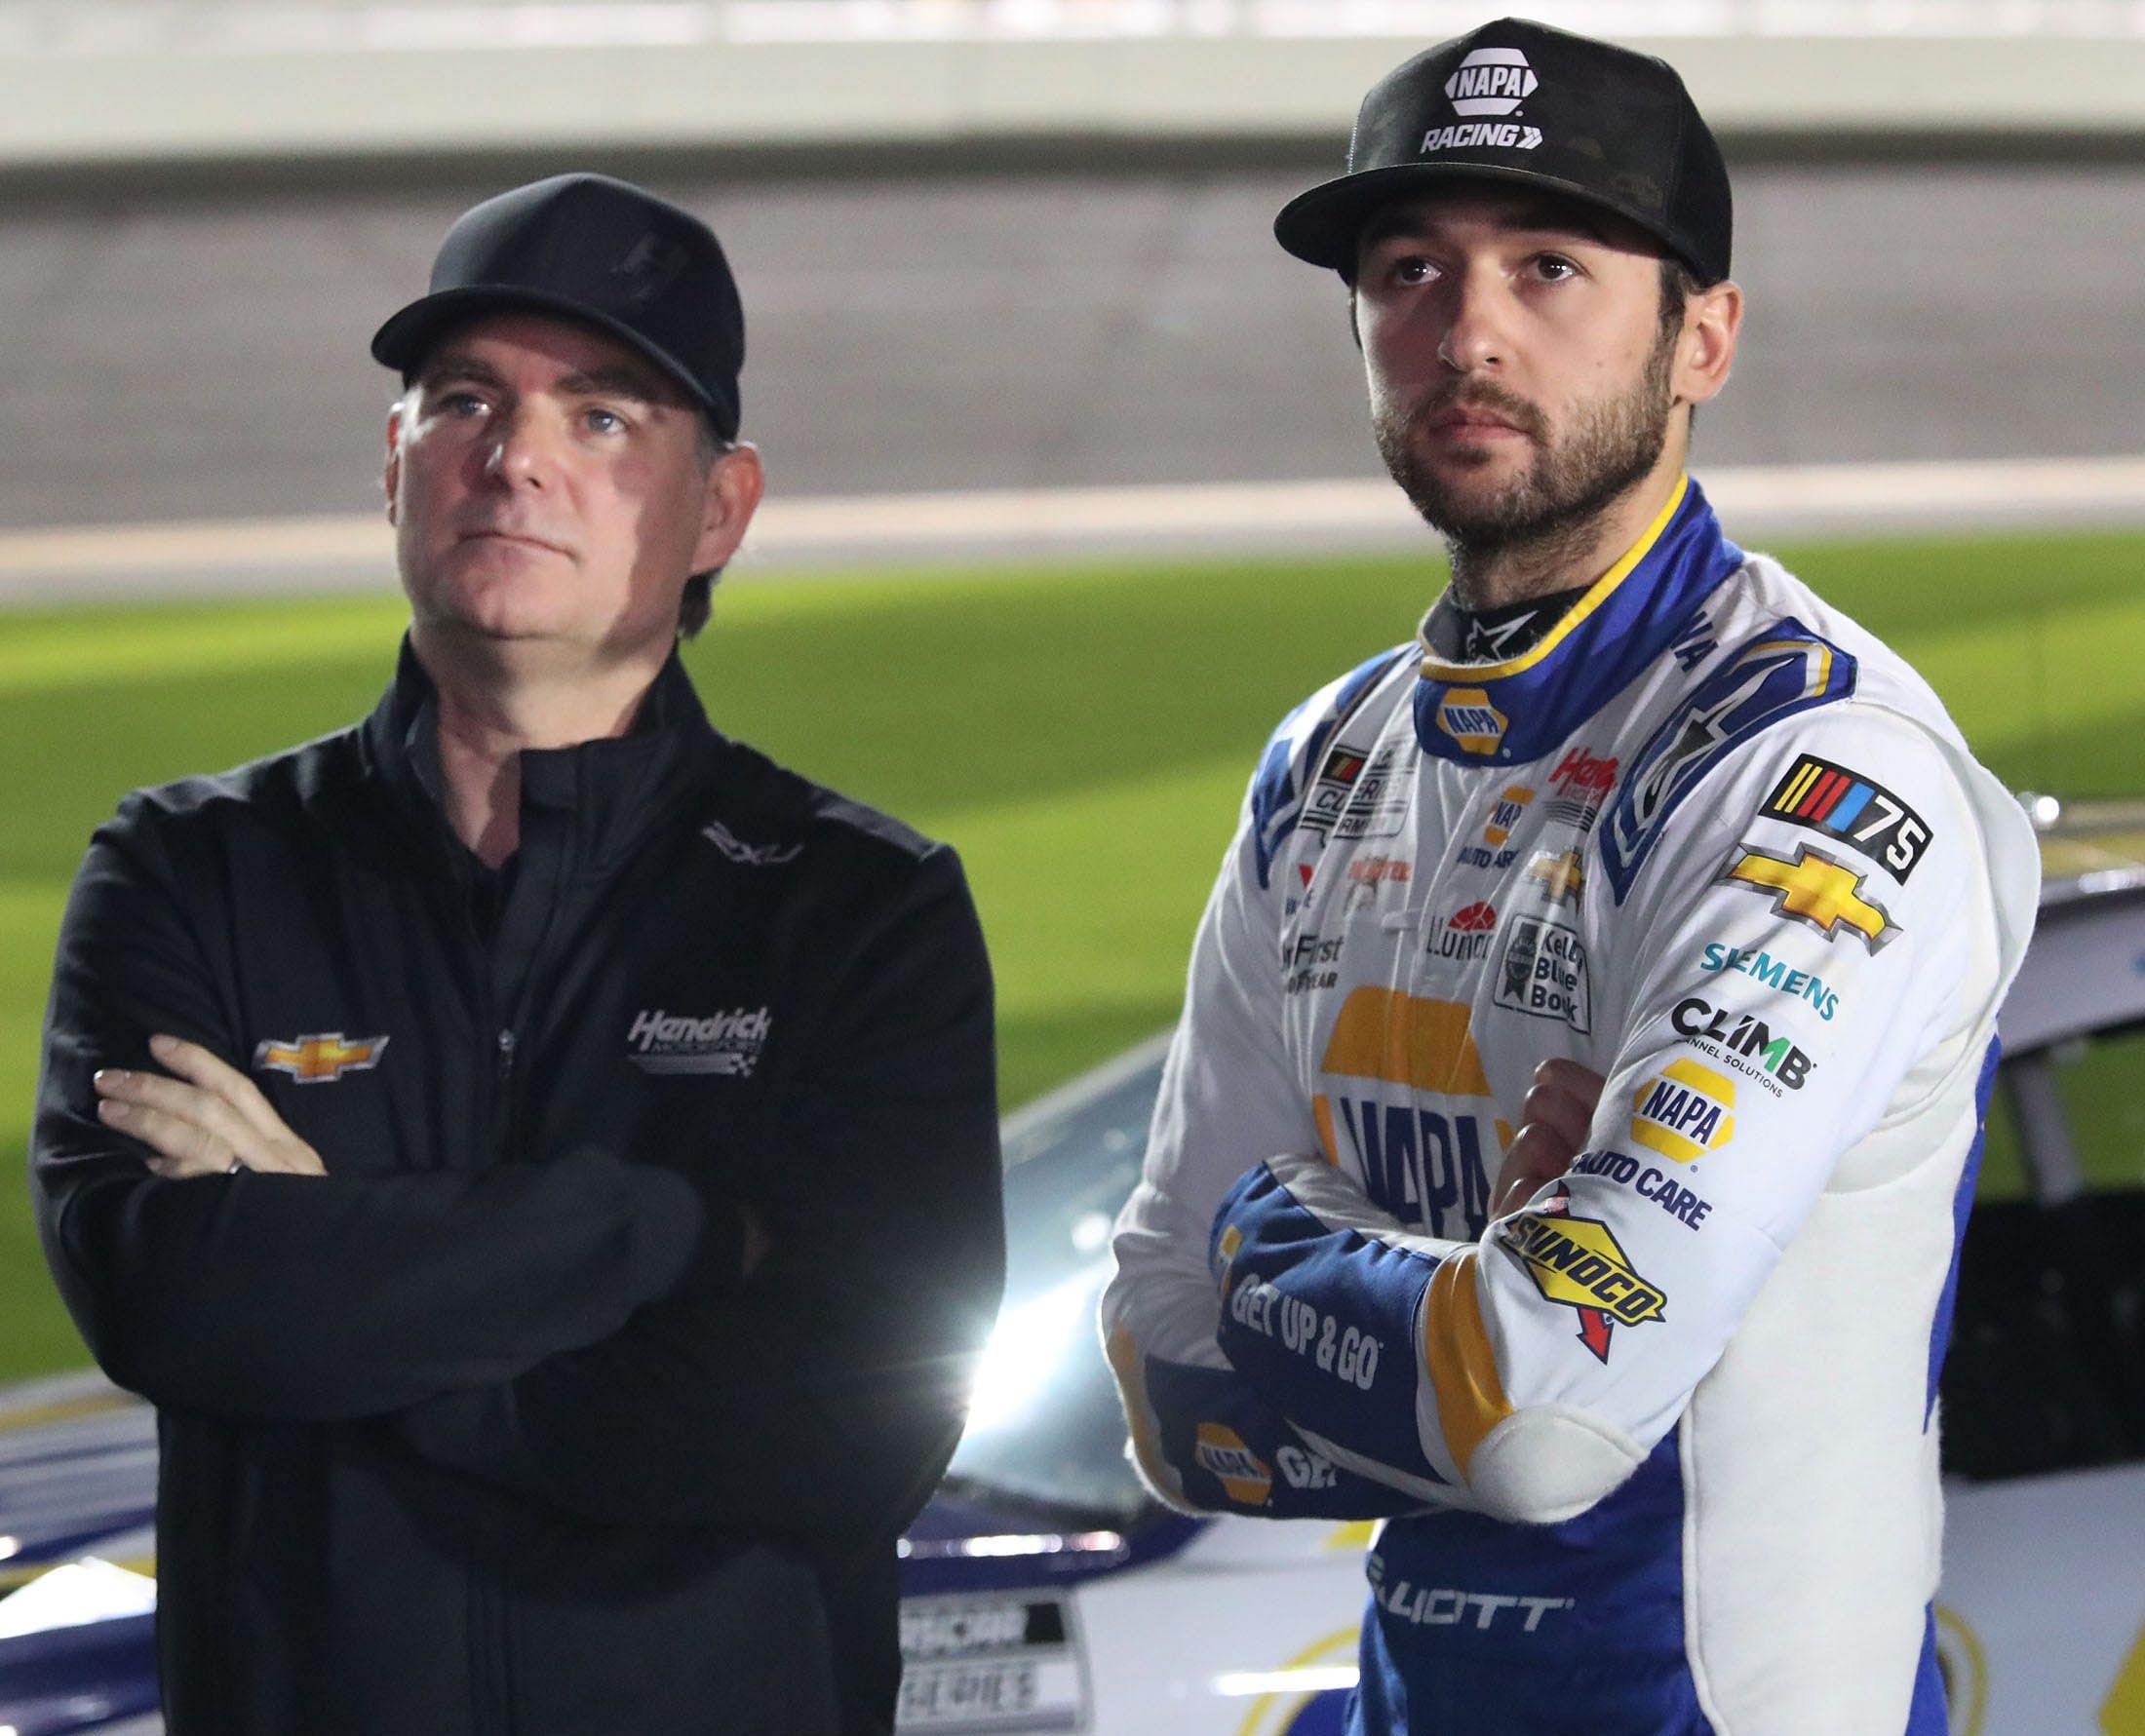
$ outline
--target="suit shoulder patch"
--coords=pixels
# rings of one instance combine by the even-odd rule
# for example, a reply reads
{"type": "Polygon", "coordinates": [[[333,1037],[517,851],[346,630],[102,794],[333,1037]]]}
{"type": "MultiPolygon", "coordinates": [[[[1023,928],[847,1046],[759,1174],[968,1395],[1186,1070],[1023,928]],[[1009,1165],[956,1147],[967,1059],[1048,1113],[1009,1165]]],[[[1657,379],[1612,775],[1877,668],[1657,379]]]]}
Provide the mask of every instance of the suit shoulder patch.
{"type": "Polygon", "coordinates": [[[1601,835],[1602,859],[1618,904],[1623,903],[1673,813],[1703,778],[1740,743],[1786,717],[1850,697],[1855,689],[1856,658],[1790,617],[1778,620],[1737,648],[1715,671],[1685,695],[1643,745],[1605,818],[1601,835]]]}

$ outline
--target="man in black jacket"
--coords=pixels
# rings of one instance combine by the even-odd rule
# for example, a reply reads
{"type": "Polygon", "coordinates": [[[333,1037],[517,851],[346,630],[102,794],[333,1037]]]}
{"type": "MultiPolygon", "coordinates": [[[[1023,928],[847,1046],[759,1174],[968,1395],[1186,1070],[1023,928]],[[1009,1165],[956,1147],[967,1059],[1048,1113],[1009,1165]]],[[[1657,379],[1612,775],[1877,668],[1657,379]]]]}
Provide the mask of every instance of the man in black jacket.
{"type": "Polygon", "coordinates": [[[159,1649],[172,1736],[881,1731],[890,1728],[897,1678],[895,1541],[944,1468],[1003,1278],[989,976],[977,921],[953,853],[714,732],[676,653],[760,497],[759,456],[736,441],[743,319],[722,251],[696,218],[623,182],[577,174],[519,189],[472,210],[448,235],[427,294],[386,323],[372,348],[407,383],[389,425],[385,490],[413,618],[392,686],[363,724],[228,774],[134,793],[93,841],[61,928],[31,1160],[39,1221],[58,1285],[102,1367],[161,1408],[159,1649]]]}

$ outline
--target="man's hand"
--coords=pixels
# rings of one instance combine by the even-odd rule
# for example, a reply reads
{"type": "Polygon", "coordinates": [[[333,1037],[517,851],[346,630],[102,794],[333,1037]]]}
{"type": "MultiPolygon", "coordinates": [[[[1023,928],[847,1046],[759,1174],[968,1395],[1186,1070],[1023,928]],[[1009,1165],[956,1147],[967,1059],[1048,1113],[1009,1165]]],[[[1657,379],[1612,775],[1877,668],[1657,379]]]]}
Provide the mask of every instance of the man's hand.
{"type": "Polygon", "coordinates": [[[1539,1187],[1563,1176],[1576,1156],[1584,1149],[1594,1111],[1605,1084],[1604,1076],[1574,1061],[1554,1059],[1539,1064],[1522,1106],[1522,1125],[1504,1155],[1492,1194],[1491,1216],[1498,1217],[1525,1203],[1539,1187]]]}
{"type": "Polygon", "coordinates": [[[149,1039],[152,1056],[178,1077],[116,1069],[100,1069],[94,1077],[101,1122],[149,1145],[155,1154],[145,1162],[160,1177],[179,1178],[225,1174],[240,1169],[312,1176],[327,1174],[319,1155],[290,1130],[253,1081],[199,1045],[161,1033],[149,1039]]]}

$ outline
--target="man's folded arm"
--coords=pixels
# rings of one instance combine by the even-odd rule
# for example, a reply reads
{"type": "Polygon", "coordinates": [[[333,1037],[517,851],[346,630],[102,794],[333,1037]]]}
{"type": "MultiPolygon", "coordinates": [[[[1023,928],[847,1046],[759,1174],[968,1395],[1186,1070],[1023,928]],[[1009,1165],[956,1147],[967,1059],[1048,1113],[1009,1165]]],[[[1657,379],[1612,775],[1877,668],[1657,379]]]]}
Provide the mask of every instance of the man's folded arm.
{"type": "MultiPolygon", "coordinates": [[[[1936,746],[1904,726],[1852,717],[1810,726],[1750,748],[1668,839],[1626,910],[1639,962],[1589,1141],[1567,1175],[1469,1245],[1410,1235],[1310,1147],[1277,1155],[1247,1172],[1216,1214],[1209,1253],[1222,1305],[1221,1348],[1267,1400],[1384,1475],[1434,1475],[1453,1485],[1456,1500],[1506,1519],[1547,1524],[1586,1509],[1621,1482],[1675,1422],[1819,1197],[1838,1159],[1885,1119],[1923,1113],[1936,1098],[1957,1104],[1956,1123],[1893,1162],[1964,1162],[1985,1099],[1995,999],[2005,979],[1977,824],[1936,746]],[[1797,764],[1834,753],[1869,762],[1928,824],[1904,872],[1841,844],[1817,855],[1796,824],[1759,815],[1769,789],[1797,764]]],[[[1902,1265],[1898,1309],[1941,1315],[1942,1262],[1902,1265]]]]}
{"type": "Polygon", "coordinates": [[[1247,1166],[1268,1153],[1317,1144],[1313,1116],[1282,1045],[1283,972],[1277,952],[1281,900],[1275,847],[1291,829],[1312,768],[1363,678],[1360,671],[1293,712],[1277,730],[1244,801],[1237,829],[1194,939],[1185,1010],[1165,1063],[1142,1179],[1117,1220],[1113,1241],[1116,1268],[1101,1303],[1101,1331],[1127,1416],[1134,1464],[1156,1498],[1182,1510],[1244,1512],[1269,1518],[1369,1519],[1417,1510],[1439,1499],[1432,1478],[1366,1478],[1307,1418],[1293,1422],[1234,1368],[1216,1337],[1221,1318],[1206,1254],[1215,1208],[1247,1166]]]}
{"type": "Polygon", "coordinates": [[[804,1179],[800,1194],[769,1216],[772,1251],[742,1284],[729,1266],[698,1260],[680,1288],[603,1343],[549,1359],[516,1378],[416,1406],[394,1420],[395,1437],[424,1459],[586,1520],[625,1524],[740,1527],[803,1535],[891,1534],[912,1518],[943,1472],[962,1426],[971,1376],[1002,1293],[1004,1254],[989,968],[973,907],[952,852],[937,850],[853,955],[827,1029],[816,1037],[771,1163],[804,1179]]]}
{"type": "Polygon", "coordinates": [[[160,1031],[197,1041],[243,1069],[248,1059],[155,837],[135,811],[98,833],[79,873],[61,924],[30,1157],[33,1199],[45,1251],[62,1295],[97,1361],[115,1381],[171,1408],[267,1420],[323,1420],[377,1414],[439,1393],[506,1379],[542,1358],[614,1333],[636,1307],[673,1287],[701,1240],[735,1247],[741,1232],[732,1216],[712,1221],[692,1189],[675,1175],[599,1155],[465,1173],[338,1177],[331,1150],[328,1177],[248,1174],[168,1181],[147,1171],[148,1148],[99,1122],[92,1077],[100,1067],[153,1068],[146,1042],[160,1031]]]}

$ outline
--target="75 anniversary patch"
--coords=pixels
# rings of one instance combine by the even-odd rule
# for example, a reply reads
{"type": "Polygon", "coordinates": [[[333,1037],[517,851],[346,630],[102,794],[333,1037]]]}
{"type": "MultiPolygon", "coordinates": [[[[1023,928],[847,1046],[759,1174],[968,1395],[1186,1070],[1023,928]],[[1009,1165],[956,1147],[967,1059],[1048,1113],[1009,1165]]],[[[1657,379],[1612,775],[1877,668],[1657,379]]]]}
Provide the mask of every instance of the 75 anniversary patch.
{"type": "Polygon", "coordinates": [[[1904,883],[1923,857],[1931,835],[1929,828],[1907,804],[1863,775],[1812,755],[1801,755],[1794,761],[1760,810],[1765,816],[1815,829],[1846,841],[1884,867],[1898,881],[1904,883]]]}

